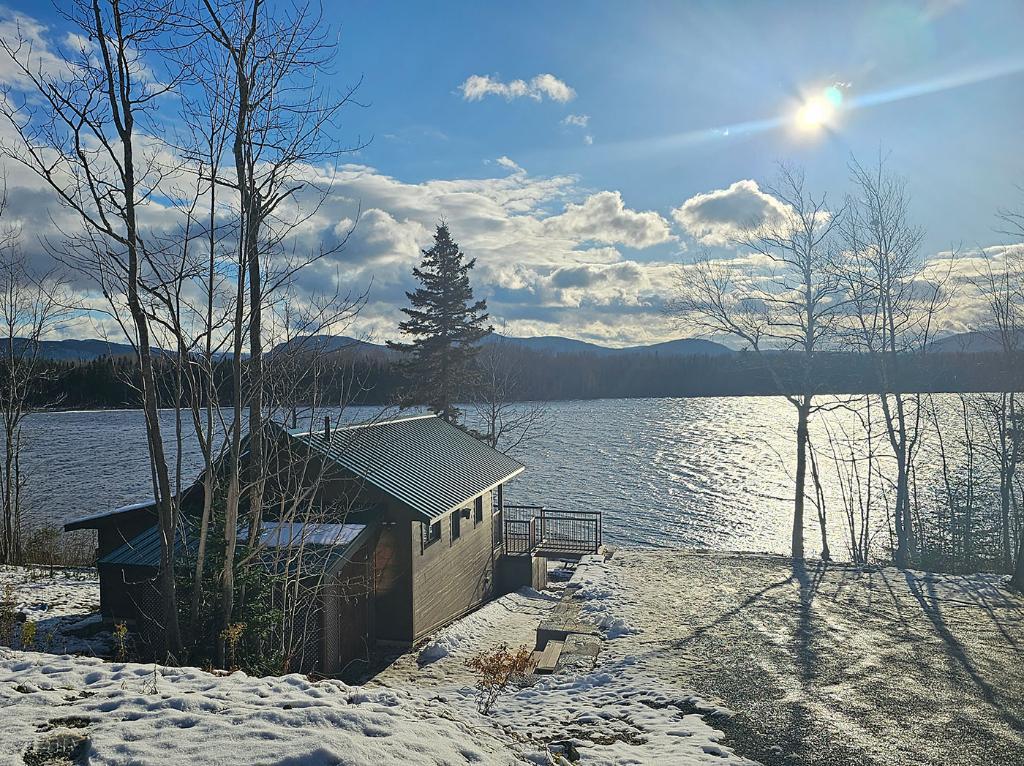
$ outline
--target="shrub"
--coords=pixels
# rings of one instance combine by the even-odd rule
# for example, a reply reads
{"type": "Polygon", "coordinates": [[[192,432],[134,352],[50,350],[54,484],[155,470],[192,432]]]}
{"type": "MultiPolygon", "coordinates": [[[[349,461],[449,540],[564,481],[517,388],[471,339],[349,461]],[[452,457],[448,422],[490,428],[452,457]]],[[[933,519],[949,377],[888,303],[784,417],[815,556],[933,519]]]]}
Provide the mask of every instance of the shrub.
{"type": "Polygon", "coordinates": [[[14,595],[13,588],[10,584],[6,584],[3,590],[2,596],[0,596],[0,645],[9,645],[13,644],[14,634],[14,629],[17,619],[17,614],[16,610],[17,602],[14,595]]]}
{"type": "Polygon", "coordinates": [[[35,644],[37,632],[37,626],[35,622],[31,621],[26,621],[22,624],[20,640],[21,649],[26,650],[31,650],[35,649],[35,644]]]}
{"type": "Polygon", "coordinates": [[[485,715],[489,713],[496,700],[513,686],[524,686],[532,652],[525,646],[520,647],[514,654],[506,644],[502,644],[492,651],[481,653],[467,660],[466,665],[477,673],[479,677],[476,686],[478,693],[478,710],[485,715]]]}
{"type": "Polygon", "coordinates": [[[117,662],[127,662],[127,637],[128,633],[127,626],[124,622],[118,622],[115,626],[113,632],[113,637],[116,649],[115,656],[117,662]]]}
{"type": "Polygon", "coordinates": [[[245,629],[245,623],[240,623],[236,622],[231,624],[221,632],[220,636],[222,641],[224,641],[226,646],[225,658],[231,671],[239,670],[236,660],[236,657],[239,644],[245,629]]]}

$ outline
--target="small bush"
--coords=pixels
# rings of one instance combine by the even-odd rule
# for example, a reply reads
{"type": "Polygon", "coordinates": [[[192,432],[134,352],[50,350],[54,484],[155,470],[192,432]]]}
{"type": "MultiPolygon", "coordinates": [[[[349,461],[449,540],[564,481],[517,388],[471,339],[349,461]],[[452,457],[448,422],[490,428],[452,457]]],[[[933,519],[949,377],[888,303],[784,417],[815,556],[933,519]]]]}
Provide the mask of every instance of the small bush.
{"type": "Polygon", "coordinates": [[[2,596],[0,596],[0,645],[9,645],[13,644],[14,634],[14,629],[18,616],[16,610],[17,602],[14,595],[13,587],[8,583],[3,590],[2,596]]]}
{"type": "Polygon", "coordinates": [[[127,625],[123,622],[119,622],[114,626],[113,637],[115,645],[115,660],[118,662],[127,662],[127,638],[128,634],[127,625]]]}
{"type": "Polygon", "coordinates": [[[236,661],[236,657],[239,644],[245,629],[245,623],[233,623],[221,632],[220,637],[226,646],[225,657],[230,670],[234,671],[239,669],[236,661]]]}
{"type": "Polygon", "coordinates": [[[64,534],[59,527],[52,525],[42,525],[26,530],[20,563],[28,565],[55,566],[91,566],[95,564],[95,543],[92,536],[78,533],[64,534]]]}
{"type": "Polygon", "coordinates": [[[478,693],[478,710],[487,716],[498,698],[512,687],[524,685],[531,657],[531,651],[524,645],[513,653],[506,644],[502,644],[493,651],[481,653],[467,660],[466,665],[477,673],[479,677],[476,686],[478,693]]]}
{"type": "Polygon", "coordinates": [[[22,624],[21,631],[21,649],[26,650],[34,650],[37,633],[37,626],[35,622],[31,621],[26,621],[22,624]]]}

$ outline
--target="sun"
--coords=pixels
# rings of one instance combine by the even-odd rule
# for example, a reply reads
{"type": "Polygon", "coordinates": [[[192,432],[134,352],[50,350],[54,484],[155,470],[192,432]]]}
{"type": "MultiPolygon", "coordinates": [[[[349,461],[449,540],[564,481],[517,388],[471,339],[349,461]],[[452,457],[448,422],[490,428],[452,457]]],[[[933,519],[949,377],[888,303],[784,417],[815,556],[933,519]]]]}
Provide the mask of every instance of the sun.
{"type": "Polygon", "coordinates": [[[813,98],[805,103],[798,111],[796,116],[797,124],[802,128],[806,130],[817,130],[829,123],[834,111],[830,104],[821,98],[813,98]]]}
{"type": "Polygon", "coordinates": [[[842,92],[834,86],[825,89],[823,93],[808,98],[796,112],[795,119],[797,126],[806,131],[816,131],[834,125],[839,109],[842,104],[842,92]]]}

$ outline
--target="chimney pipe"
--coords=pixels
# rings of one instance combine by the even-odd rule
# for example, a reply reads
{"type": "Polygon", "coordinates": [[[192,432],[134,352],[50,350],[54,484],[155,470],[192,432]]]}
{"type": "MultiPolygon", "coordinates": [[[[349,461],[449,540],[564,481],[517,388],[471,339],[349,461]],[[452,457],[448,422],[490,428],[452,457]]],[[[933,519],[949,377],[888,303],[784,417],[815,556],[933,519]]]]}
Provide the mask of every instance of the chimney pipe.
{"type": "Polygon", "coordinates": [[[331,425],[329,416],[324,416],[324,433],[325,439],[329,441],[331,437],[331,425]]]}

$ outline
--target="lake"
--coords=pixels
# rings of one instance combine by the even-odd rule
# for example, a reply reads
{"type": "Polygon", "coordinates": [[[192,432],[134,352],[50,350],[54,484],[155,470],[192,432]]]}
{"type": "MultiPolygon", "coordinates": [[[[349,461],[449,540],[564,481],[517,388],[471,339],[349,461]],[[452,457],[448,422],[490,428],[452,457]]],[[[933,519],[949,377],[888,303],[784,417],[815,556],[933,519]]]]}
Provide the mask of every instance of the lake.
{"type": "MultiPolygon", "coordinates": [[[[728,398],[600,400],[549,403],[544,433],[517,456],[528,468],[506,491],[506,503],[542,504],[555,509],[601,510],[607,543],[650,547],[673,546],[786,553],[790,543],[795,411],[779,397],[728,398]]],[[[152,496],[142,413],[136,410],[37,413],[26,424],[24,464],[29,473],[28,516],[33,520],[57,523],[152,496]]],[[[854,415],[841,409],[815,420],[811,437],[818,446],[832,552],[836,558],[847,558],[847,535],[836,468],[827,446],[826,424],[833,433],[841,426],[856,432],[854,415]]],[[[934,443],[925,439],[918,483],[922,506],[938,514],[938,460],[934,443]]],[[[821,551],[816,509],[808,503],[806,537],[809,554],[821,551]]],[[[955,433],[959,400],[953,395],[939,395],[936,400],[955,433]]],[[[191,439],[183,457],[185,477],[195,477],[200,460],[191,439]]],[[[871,524],[879,543],[888,541],[883,511],[879,510],[871,524]]],[[[173,435],[173,412],[162,412],[167,435],[173,435]]],[[[346,417],[369,417],[373,411],[354,407],[346,417]]]]}

